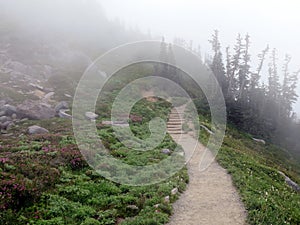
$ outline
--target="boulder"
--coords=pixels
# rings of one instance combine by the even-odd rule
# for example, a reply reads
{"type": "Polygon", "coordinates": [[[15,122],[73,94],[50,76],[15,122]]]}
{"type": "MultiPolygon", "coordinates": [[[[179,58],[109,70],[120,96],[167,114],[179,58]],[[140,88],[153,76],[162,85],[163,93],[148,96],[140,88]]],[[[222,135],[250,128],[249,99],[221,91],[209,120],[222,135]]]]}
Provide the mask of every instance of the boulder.
{"type": "Polygon", "coordinates": [[[90,120],[95,120],[98,116],[98,115],[92,112],[86,112],[85,115],[86,118],[90,120]]]}
{"type": "Polygon", "coordinates": [[[11,120],[11,118],[7,116],[1,116],[0,118],[0,122],[3,123],[4,123],[11,120]]]}
{"type": "Polygon", "coordinates": [[[66,101],[62,101],[58,103],[55,107],[55,112],[58,113],[59,113],[60,110],[65,109],[69,109],[69,105],[66,101]]]}
{"type": "Polygon", "coordinates": [[[14,127],[14,123],[11,121],[5,121],[7,122],[0,123],[0,128],[3,130],[9,130],[13,125],[14,127]]]}
{"type": "Polygon", "coordinates": [[[30,135],[39,134],[45,134],[50,132],[46,129],[36,125],[33,126],[31,126],[28,128],[28,132],[30,135]]]}
{"type": "Polygon", "coordinates": [[[5,113],[3,114],[7,116],[11,116],[11,115],[16,113],[17,111],[16,107],[8,104],[6,104],[0,107],[0,111],[2,111],[5,113]]]}
{"type": "Polygon", "coordinates": [[[282,172],[280,171],[278,171],[279,173],[280,174],[284,177],[286,184],[291,187],[294,191],[299,192],[300,192],[300,187],[297,183],[292,180],[282,172]]]}
{"type": "Polygon", "coordinates": [[[27,100],[22,103],[23,104],[18,105],[17,110],[17,114],[19,118],[26,118],[34,120],[49,119],[55,117],[55,110],[48,105],[41,102],[39,101],[27,100]]]}

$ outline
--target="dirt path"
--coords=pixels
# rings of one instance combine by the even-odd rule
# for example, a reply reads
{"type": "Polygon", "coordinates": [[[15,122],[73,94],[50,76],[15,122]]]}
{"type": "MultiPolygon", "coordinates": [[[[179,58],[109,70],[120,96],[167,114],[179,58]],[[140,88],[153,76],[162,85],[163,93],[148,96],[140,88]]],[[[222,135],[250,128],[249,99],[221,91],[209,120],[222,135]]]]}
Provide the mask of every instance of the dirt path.
{"type": "Polygon", "coordinates": [[[246,224],[246,212],[244,207],[240,200],[237,192],[232,183],[230,175],[215,161],[211,164],[209,168],[203,172],[199,172],[198,168],[201,157],[205,149],[205,147],[189,134],[185,134],[181,132],[182,120],[180,117],[184,110],[182,106],[178,111],[174,110],[171,112],[168,124],[168,131],[175,141],[183,147],[187,157],[192,156],[191,160],[187,163],[190,180],[187,190],[182,194],[177,202],[173,205],[174,209],[174,213],[167,225],[233,225],[246,224]],[[195,142],[198,143],[194,153],[193,152],[195,142]]]}

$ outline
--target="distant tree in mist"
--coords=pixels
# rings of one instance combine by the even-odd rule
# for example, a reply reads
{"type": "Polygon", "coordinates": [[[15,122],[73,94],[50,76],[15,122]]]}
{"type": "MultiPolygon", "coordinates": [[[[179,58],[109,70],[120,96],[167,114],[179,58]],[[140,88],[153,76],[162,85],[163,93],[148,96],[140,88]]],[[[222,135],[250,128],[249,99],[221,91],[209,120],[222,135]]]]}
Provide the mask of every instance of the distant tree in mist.
{"type": "Polygon", "coordinates": [[[211,40],[208,41],[211,43],[213,52],[214,53],[212,62],[210,66],[210,67],[212,71],[215,75],[217,80],[221,86],[221,87],[224,93],[226,90],[227,86],[225,74],[225,70],[222,57],[221,46],[218,35],[218,31],[216,30],[215,30],[211,40]]]}
{"type": "Polygon", "coordinates": [[[297,100],[296,88],[300,71],[292,73],[289,70],[290,56],[286,56],[281,75],[278,66],[277,50],[274,48],[270,54],[268,66],[268,82],[265,86],[261,81],[261,74],[267,59],[267,55],[270,47],[266,47],[258,56],[258,64],[255,70],[251,68],[251,57],[249,53],[250,45],[250,37],[248,34],[243,38],[239,33],[231,54],[229,46],[226,49],[226,59],[223,61],[227,64],[224,66],[222,57],[221,46],[219,40],[218,31],[215,30],[210,41],[213,52],[213,59],[209,65],[212,71],[219,82],[224,94],[227,107],[228,120],[239,128],[251,133],[255,136],[262,137],[281,145],[289,145],[287,134],[287,130],[291,130],[295,123],[295,114],[293,111],[293,105],[297,100]],[[284,77],[281,84],[279,77],[284,77]]]}
{"type": "MultiPolygon", "coordinates": [[[[265,139],[295,151],[300,148],[300,125],[296,123],[296,114],[293,110],[293,105],[297,100],[296,88],[300,71],[292,72],[289,71],[290,55],[285,57],[282,70],[278,69],[278,64],[277,51],[274,47],[271,51],[268,45],[257,55],[258,65],[253,65],[250,53],[249,55],[251,44],[250,35],[247,34],[243,37],[238,34],[233,48],[225,47],[225,58],[223,58],[222,47],[219,38],[219,32],[215,29],[209,42],[213,53],[212,57],[206,56],[204,63],[210,68],[222,89],[226,104],[228,121],[236,127],[257,137],[265,139]],[[266,77],[268,78],[265,84],[260,77],[266,77]],[[283,77],[282,81],[278,78],[283,77]],[[293,137],[298,134],[297,138],[293,137]]],[[[201,58],[201,54],[200,47],[194,48],[192,43],[180,38],[175,38],[173,43],[191,51],[201,58]]],[[[169,62],[173,61],[172,45],[167,45],[163,40],[161,44],[160,57],[165,59],[169,62]]],[[[209,115],[209,106],[205,97],[202,92],[202,97],[198,98],[201,95],[195,95],[199,104],[201,113],[209,115]]],[[[187,83],[185,79],[180,78],[167,70],[162,74],[172,79],[184,86],[191,86],[191,83],[187,83]]]]}

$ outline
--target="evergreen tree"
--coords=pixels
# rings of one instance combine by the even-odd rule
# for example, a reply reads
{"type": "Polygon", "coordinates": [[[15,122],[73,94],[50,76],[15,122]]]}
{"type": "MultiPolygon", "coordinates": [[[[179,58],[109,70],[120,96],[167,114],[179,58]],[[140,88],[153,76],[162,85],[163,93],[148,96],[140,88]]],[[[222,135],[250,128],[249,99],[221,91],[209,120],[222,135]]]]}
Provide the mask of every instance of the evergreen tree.
{"type": "Polygon", "coordinates": [[[169,44],[168,46],[168,50],[167,55],[168,59],[167,62],[171,65],[168,65],[167,70],[168,77],[172,78],[170,79],[174,78],[177,83],[180,83],[181,81],[180,77],[179,76],[176,71],[177,71],[175,65],[176,67],[176,62],[175,57],[173,51],[172,44],[169,44]]]}
{"type": "Polygon", "coordinates": [[[277,101],[280,94],[281,88],[281,86],[279,82],[279,78],[277,68],[277,53],[275,47],[272,52],[271,58],[271,62],[269,64],[269,70],[268,85],[268,95],[272,100],[277,101]]]}
{"type": "Polygon", "coordinates": [[[261,77],[261,75],[260,74],[265,60],[266,54],[267,54],[269,50],[269,46],[267,46],[258,56],[259,60],[259,64],[257,69],[256,72],[251,73],[250,84],[250,91],[252,91],[252,92],[259,87],[259,81],[261,77]]]}
{"type": "Polygon", "coordinates": [[[298,96],[296,92],[297,83],[298,79],[298,75],[300,71],[290,74],[288,69],[291,58],[289,55],[286,55],[285,60],[285,62],[283,66],[283,76],[284,76],[282,88],[281,97],[281,115],[284,117],[291,117],[292,115],[292,111],[293,107],[292,106],[296,101],[298,96]]]}
{"type": "Polygon", "coordinates": [[[211,64],[210,67],[217,80],[219,83],[224,94],[226,93],[227,86],[225,72],[223,61],[222,59],[221,46],[219,41],[218,32],[219,31],[215,30],[213,35],[212,36],[212,40],[209,40],[212,46],[212,49],[214,53],[213,59],[211,64]]]}
{"type": "Polygon", "coordinates": [[[239,33],[238,36],[236,40],[236,43],[234,47],[234,55],[232,56],[231,63],[231,72],[230,76],[231,78],[231,82],[229,87],[229,91],[232,99],[236,99],[237,97],[238,86],[238,82],[237,78],[239,73],[241,56],[243,47],[241,35],[239,33]]]}
{"type": "Polygon", "coordinates": [[[163,36],[162,39],[160,47],[159,59],[161,62],[156,65],[155,68],[155,75],[160,76],[166,76],[168,72],[168,67],[166,63],[168,61],[167,44],[166,45],[165,40],[163,36]]]}
{"type": "Polygon", "coordinates": [[[247,99],[248,95],[248,91],[250,68],[250,56],[249,52],[250,36],[247,34],[245,38],[245,44],[243,49],[242,50],[242,60],[241,65],[239,71],[239,79],[238,77],[239,83],[239,89],[238,100],[242,100],[245,103],[249,100],[247,99]]]}

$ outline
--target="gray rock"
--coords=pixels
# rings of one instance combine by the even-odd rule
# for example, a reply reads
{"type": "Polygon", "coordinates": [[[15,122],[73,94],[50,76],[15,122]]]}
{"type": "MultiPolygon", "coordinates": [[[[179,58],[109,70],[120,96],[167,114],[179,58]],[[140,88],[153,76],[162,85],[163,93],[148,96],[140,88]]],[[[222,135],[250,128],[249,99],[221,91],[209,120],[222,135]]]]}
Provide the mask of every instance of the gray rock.
{"type": "Polygon", "coordinates": [[[161,153],[168,155],[171,154],[171,151],[168,149],[163,149],[162,148],[161,153]]]}
{"type": "Polygon", "coordinates": [[[8,116],[12,116],[11,115],[16,113],[17,111],[16,107],[8,104],[3,105],[0,109],[0,111],[4,111],[4,115],[8,116]]]}
{"type": "Polygon", "coordinates": [[[15,120],[17,119],[17,115],[15,113],[11,115],[11,117],[14,121],[15,120]]]}
{"type": "Polygon", "coordinates": [[[34,120],[47,119],[53,118],[56,115],[55,110],[48,105],[39,101],[27,100],[22,103],[23,104],[18,105],[17,110],[17,114],[19,118],[26,118],[34,120]]]}
{"type": "Polygon", "coordinates": [[[95,120],[98,116],[98,115],[92,112],[86,112],[85,115],[86,118],[90,120],[95,120]]]}
{"type": "Polygon", "coordinates": [[[0,111],[0,117],[5,115],[5,111],[0,111]]]}
{"type": "Polygon", "coordinates": [[[33,126],[31,126],[28,128],[28,132],[30,135],[39,134],[45,134],[50,132],[46,129],[36,125],[33,126]]]}
{"type": "Polygon", "coordinates": [[[7,105],[7,101],[5,100],[0,100],[0,107],[3,107],[6,103],[7,105]]]}
{"type": "Polygon", "coordinates": [[[170,203],[170,196],[166,196],[165,198],[164,196],[164,202],[166,203],[170,203]]]}
{"type": "Polygon", "coordinates": [[[40,84],[29,83],[29,85],[33,87],[43,91],[44,89],[45,88],[39,85],[40,84]]]}
{"type": "Polygon", "coordinates": [[[215,134],[213,133],[215,132],[213,132],[205,126],[204,125],[200,125],[201,129],[202,128],[211,135],[215,134]]]}
{"type": "Polygon", "coordinates": [[[65,109],[69,109],[69,105],[66,101],[62,101],[58,103],[55,107],[55,112],[58,113],[59,113],[60,110],[65,109]]]}
{"type": "Polygon", "coordinates": [[[3,123],[8,122],[6,121],[11,121],[11,118],[7,116],[1,116],[0,118],[0,122],[3,123]]]}
{"type": "Polygon", "coordinates": [[[61,109],[60,111],[59,109],[58,116],[61,118],[66,118],[70,119],[73,117],[69,114],[65,112],[70,111],[67,109],[61,109]]]}
{"type": "Polygon", "coordinates": [[[5,130],[1,128],[2,124],[0,124],[0,133],[2,134],[6,134],[9,133],[5,130]]]}
{"type": "Polygon", "coordinates": [[[177,187],[171,190],[171,195],[176,195],[178,192],[178,188],[177,187]]]}
{"type": "Polygon", "coordinates": [[[185,152],[183,151],[181,151],[177,153],[178,155],[183,156],[185,155],[185,152]]]}
{"type": "Polygon", "coordinates": [[[5,122],[8,123],[3,125],[6,125],[6,130],[10,130],[11,128],[15,126],[14,122],[10,121],[5,122]]]}
{"type": "Polygon", "coordinates": [[[280,171],[278,171],[285,179],[286,184],[291,187],[294,191],[299,192],[300,192],[300,187],[297,183],[292,180],[282,172],[280,171]]]}
{"type": "Polygon", "coordinates": [[[15,124],[11,121],[7,121],[2,123],[1,124],[1,129],[6,130],[8,130],[15,124]]]}
{"type": "Polygon", "coordinates": [[[155,203],[154,208],[159,208],[160,204],[156,204],[155,203]]]}
{"type": "Polygon", "coordinates": [[[48,101],[49,99],[50,101],[51,97],[56,93],[54,92],[50,92],[48,93],[44,96],[44,100],[48,101]]]}
{"type": "Polygon", "coordinates": [[[265,145],[267,143],[262,139],[251,138],[256,142],[261,143],[265,145]]]}
{"type": "Polygon", "coordinates": [[[69,98],[72,98],[72,96],[68,94],[65,94],[63,95],[69,98]]]}
{"type": "Polygon", "coordinates": [[[127,208],[134,210],[138,210],[139,208],[135,205],[128,205],[127,208]]]}

